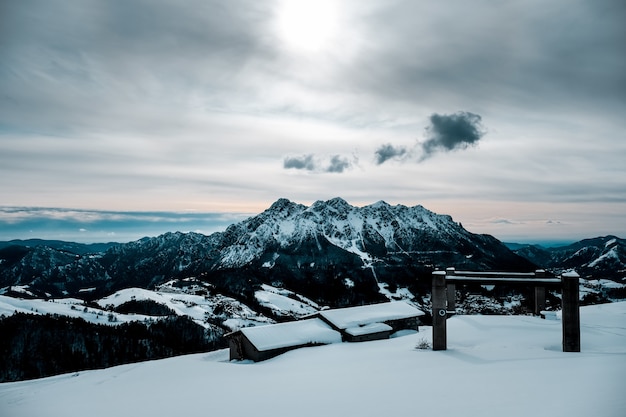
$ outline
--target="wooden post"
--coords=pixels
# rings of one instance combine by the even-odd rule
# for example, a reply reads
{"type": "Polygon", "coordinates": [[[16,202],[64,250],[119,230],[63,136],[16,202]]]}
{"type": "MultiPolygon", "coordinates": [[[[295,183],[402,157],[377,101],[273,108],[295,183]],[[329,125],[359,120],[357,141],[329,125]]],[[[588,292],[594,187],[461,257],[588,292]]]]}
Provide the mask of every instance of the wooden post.
{"type": "Polygon", "coordinates": [[[534,314],[537,316],[541,315],[541,311],[545,310],[545,287],[537,286],[534,289],[535,302],[534,307],[534,314]]]}
{"type": "MultiPolygon", "coordinates": [[[[545,291],[545,287],[535,286],[534,291],[534,314],[538,316],[541,314],[541,311],[545,310],[545,297],[546,299],[545,291]]],[[[545,278],[546,274],[544,270],[536,270],[535,273],[536,278],[545,278]]]]}
{"type": "Polygon", "coordinates": [[[447,283],[447,310],[450,314],[454,314],[455,313],[456,305],[456,293],[455,284],[453,283],[447,283]]]}
{"type": "Polygon", "coordinates": [[[438,271],[434,271],[432,278],[432,292],[431,296],[432,306],[433,350],[447,350],[446,322],[447,314],[446,279],[445,281],[446,276],[438,271]]]}
{"type": "MultiPolygon", "coordinates": [[[[447,312],[455,312],[456,306],[456,289],[455,284],[448,281],[447,284],[447,312]]],[[[455,276],[455,267],[450,267],[446,269],[446,278],[450,276],[455,276]]]]}
{"type": "Polygon", "coordinates": [[[580,352],[580,325],[579,302],[579,275],[575,271],[561,275],[562,289],[562,320],[563,342],[563,352],[580,352]]]}

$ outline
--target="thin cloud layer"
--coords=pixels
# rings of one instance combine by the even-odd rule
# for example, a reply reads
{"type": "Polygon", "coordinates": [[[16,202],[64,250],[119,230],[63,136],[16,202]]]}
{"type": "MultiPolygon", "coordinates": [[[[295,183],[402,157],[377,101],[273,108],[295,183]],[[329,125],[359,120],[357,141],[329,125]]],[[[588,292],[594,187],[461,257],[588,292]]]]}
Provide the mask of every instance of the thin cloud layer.
{"type": "Polygon", "coordinates": [[[383,97],[390,102],[419,102],[446,108],[452,103],[460,108],[473,108],[482,114],[495,105],[503,109],[520,106],[527,110],[558,112],[567,109],[572,111],[593,110],[595,105],[616,116],[615,110],[624,106],[624,87],[626,83],[626,58],[619,50],[626,36],[626,9],[620,0],[602,0],[595,2],[580,0],[551,2],[550,8],[540,1],[513,1],[493,7],[491,2],[484,0],[468,3],[461,0],[453,0],[443,3],[427,3],[407,1],[388,2],[367,13],[367,28],[377,34],[367,52],[359,56],[355,65],[342,81],[349,85],[371,93],[379,101],[383,97]]]}
{"type": "Polygon", "coordinates": [[[115,241],[124,242],[138,239],[145,236],[155,236],[168,232],[180,231],[185,232],[194,231],[206,234],[224,230],[228,225],[238,222],[249,216],[240,214],[180,212],[125,212],[48,208],[8,207],[0,207],[0,241],[7,241],[17,238],[35,238],[68,240],[87,243],[115,241]]]}

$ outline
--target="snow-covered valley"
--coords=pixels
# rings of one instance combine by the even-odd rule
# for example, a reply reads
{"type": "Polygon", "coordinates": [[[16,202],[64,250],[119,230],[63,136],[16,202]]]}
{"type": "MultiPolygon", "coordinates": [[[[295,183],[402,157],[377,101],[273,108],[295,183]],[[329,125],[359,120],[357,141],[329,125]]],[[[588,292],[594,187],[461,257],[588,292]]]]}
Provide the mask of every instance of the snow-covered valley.
{"type": "Polygon", "coordinates": [[[421,327],[419,332],[405,333],[388,340],[359,343],[342,343],[296,350],[261,363],[229,361],[226,350],[62,375],[37,380],[0,384],[0,411],[2,415],[17,417],[35,416],[94,417],[150,415],[154,417],[180,415],[334,416],[355,415],[365,416],[462,415],[501,416],[592,416],[615,417],[622,416],[626,407],[623,386],[626,375],[626,302],[581,307],[581,353],[562,353],[561,348],[561,320],[545,320],[529,316],[455,316],[448,321],[448,351],[437,351],[416,348],[430,344],[431,331],[430,327],[421,327]]]}

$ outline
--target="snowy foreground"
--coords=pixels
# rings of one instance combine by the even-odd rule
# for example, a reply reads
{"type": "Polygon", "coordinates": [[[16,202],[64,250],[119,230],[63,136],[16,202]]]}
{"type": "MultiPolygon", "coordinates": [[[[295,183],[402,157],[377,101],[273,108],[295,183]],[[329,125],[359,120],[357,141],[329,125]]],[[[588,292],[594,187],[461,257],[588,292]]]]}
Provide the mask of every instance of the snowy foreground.
{"type": "Polygon", "coordinates": [[[352,344],[346,343],[296,350],[262,363],[229,362],[227,350],[57,376],[38,380],[0,384],[0,416],[48,416],[79,417],[204,415],[209,416],[444,416],[568,416],[621,417],[626,415],[626,301],[581,308],[581,353],[561,353],[561,322],[526,316],[455,316],[448,321],[448,351],[416,350],[418,344],[431,341],[431,328],[385,340],[352,344]]]}

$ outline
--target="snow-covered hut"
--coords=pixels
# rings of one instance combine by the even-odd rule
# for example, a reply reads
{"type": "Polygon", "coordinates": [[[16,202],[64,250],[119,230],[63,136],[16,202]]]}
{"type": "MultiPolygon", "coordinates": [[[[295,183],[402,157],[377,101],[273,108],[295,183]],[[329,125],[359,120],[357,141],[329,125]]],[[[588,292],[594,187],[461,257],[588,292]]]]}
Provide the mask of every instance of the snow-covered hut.
{"type": "Polygon", "coordinates": [[[268,359],[288,351],[302,347],[321,345],[345,341],[354,342],[384,339],[399,330],[417,330],[424,312],[415,307],[404,302],[397,301],[378,304],[321,311],[306,319],[298,321],[269,325],[244,328],[236,332],[228,334],[230,354],[230,359],[260,361],[268,359]]]}
{"type": "Polygon", "coordinates": [[[383,339],[387,338],[394,332],[401,330],[417,330],[420,323],[420,317],[426,315],[423,311],[405,302],[397,301],[384,303],[321,311],[316,315],[342,334],[343,340],[353,342],[383,339]]]}
{"type": "Polygon", "coordinates": [[[244,328],[227,336],[229,340],[230,358],[239,360],[248,359],[255,361],[262,361],[276,356],[288,351],[302,347],[342,342],[342,336],[338,331],[334,330],[320,318],[311,318],[305,320],[269,325],[244,328]]]}

